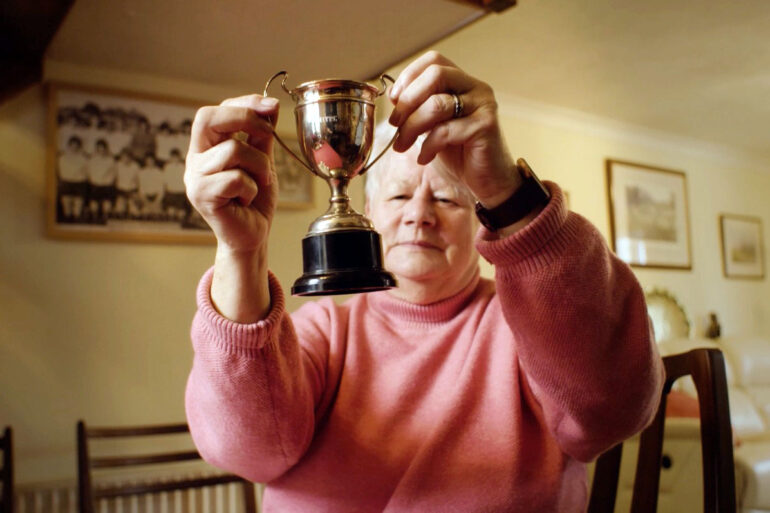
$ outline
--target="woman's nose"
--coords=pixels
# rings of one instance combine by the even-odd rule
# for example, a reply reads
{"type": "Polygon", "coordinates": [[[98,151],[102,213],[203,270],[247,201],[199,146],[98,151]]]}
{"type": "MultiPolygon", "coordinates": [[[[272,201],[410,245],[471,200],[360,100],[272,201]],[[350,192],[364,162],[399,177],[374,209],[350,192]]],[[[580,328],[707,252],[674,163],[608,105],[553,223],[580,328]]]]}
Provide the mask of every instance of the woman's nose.
{"type": "Polygon", "coordinates": [[[404,217],[405,224],[431,225],[435,224],[436,220],[435,212],[433,203],[430,198],[415,195],[407,202],[404,217]]]}

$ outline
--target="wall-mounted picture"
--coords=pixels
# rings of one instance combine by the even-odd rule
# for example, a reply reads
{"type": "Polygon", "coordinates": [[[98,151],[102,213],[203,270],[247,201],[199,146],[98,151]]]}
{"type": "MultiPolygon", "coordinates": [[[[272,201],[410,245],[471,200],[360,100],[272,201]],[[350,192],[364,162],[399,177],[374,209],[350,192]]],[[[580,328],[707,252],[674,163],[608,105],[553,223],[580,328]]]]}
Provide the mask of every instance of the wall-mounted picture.
{"type": "Polygon", "coordinates": [[[631,266],[670,269],[692,269],[691,258],[686,178],[684,172],[616,160],[608,159],[606,163],[608,197],[612,246],[617,255],[631,266]]]}
{"type": "Polygon", "coordinates": [[[61,84],[51,84],[49,90],[48,195],[48,235],[58,238],[96,240],[209,243],[214,241],[212,232],[187,199],[183,178],[192,122],[199,104],[171,99],[105,89],[100,89],[61,84]]]}
{"type": "MultiPolygon", "coordinates": [[[[315,175],[289,154],[281,145],[276,143],[274,147],[274,157],[279,186],[279,201],[278,206],[282,208],[297,209],[312,208],[314,199],[314,185],[315,175]]],[[[281,135],[282,140],[298,155],[302,155],[298,149],[299,145],[296,140],[281,135]]]]}
{"type": "Polygon", "coordinates": [[[764,254],[761,219],[760,218],[728,214],[722,214],[720,218],[720,224],[723,270],[725,277],[730,278],[764,279],[764,254]]]}

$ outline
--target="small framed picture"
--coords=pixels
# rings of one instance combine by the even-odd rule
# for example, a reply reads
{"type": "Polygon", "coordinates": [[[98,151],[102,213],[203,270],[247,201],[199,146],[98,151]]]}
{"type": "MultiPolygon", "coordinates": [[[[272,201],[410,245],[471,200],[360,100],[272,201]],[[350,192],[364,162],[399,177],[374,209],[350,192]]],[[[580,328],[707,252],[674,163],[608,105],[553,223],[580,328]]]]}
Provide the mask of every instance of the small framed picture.
{"type": "Polygon", "coordinates": [[[616,160],[608,159],[606,163],[608,200],[610,216],[611,240],[613,249],[622,260],[633,266],[667,269],[692,269],[691,258],[686,178],[684,172],[616,160]]]}
{"type": "Polygon", "coordinates": [[[49,86],[47,232],[50,237],[67,239],[149,242],[213,243],[214,237],[208,226],[187,200],[183,179],[192,123],[196,110],[202,103],[108,89],[54,83],[49,86]]]}
{"type": "Polygon", "coordinates": [[[761,219],[754,217],[726,214],[721,214],[720,219],[720,225],[723,271],[725,278],[764,279],[764,254],[761,219]]]}
{"type": "MultiPolygon", "coordinates": [[[[313,189],[315,175],[280,145],[276,141],[273,152],[274,156],[276,171],[278,177],[279,189],[278,207],[290,209],[305,209],[313,207],[314,199],[313,189]]],[[[301,155],[298,151],[299,146],[296,138],[280,137],[297,155],[301,155]]]]}

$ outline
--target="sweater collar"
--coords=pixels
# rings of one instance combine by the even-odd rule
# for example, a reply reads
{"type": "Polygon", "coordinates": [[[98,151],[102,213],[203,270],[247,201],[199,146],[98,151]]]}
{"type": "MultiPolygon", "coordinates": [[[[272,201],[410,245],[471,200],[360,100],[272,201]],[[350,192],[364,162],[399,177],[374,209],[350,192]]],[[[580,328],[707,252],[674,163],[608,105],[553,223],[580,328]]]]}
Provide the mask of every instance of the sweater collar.
{"type": "Polygon", "coordinates": [[[439,323],[444,322],[456,316],[466,305],[473,296],[480,282],[480,273],[478,268],[469,283],[459,292],[453,296],[437,302],[425,305],[417,304],[395,297],[386,291],[375,292],[366,295],[366,300],[372,309],[388,319],[395,319],[413,323],[439,323]]]}

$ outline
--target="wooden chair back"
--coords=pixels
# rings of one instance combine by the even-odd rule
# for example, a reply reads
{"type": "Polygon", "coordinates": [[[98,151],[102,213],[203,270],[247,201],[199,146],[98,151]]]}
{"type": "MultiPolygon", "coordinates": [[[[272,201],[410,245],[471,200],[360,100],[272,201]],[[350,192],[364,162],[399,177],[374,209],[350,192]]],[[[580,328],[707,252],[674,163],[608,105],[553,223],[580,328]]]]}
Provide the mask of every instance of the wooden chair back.
{"type": "Polygon", "coordinates": [[[254,484],[234,474],[222,474],[191,478],[165,478],[154,480],[149,477],[138,484],[129,483],[100,485],[94,482],[94,469],[117,469],[131,467],[143,467],[189,461],[202,460],[197,450],[186,450],[147,454],[127,454],[94,457],[90,455],[89,442],[95,439],[141,437],[176,434],[189,434],[189,427],[186,423],[146,426],[106,427],[88,427],[82,419],[77,424],[78,487],[79,509],[80,513],[94,513],[97,509],[96,505],[99,500],[136,496],[143,496],[178,490],[186,490],[218,486],[230,483],[242,483],[244,513],[257,513],[254,484]]]}
{"type": "MultiPolygon", "coordinates": [[[[661,403],[654,420],[641,434],[631,507],[631,513],[655,513],[657,506],[661,467],[666,405],[666,399],[674,382],[681,377],[688,375],[692,376],[697,391],[700,413],[700,426],[703,475],[704,513],[734,513],[736,509],[735,478],[729,405],[724,358],[720,350],[708,348],[699,348],[688,352],[664,357],[666,377],[661,403]]],[[[588,513],[613,513],[618,483],[622,444],[619,444],[600,456],[596,465],[588,513]]]]}
{"type": "Polygon", "coordinates": [[[11,427],[6,427],[0,440],[0,450],[2,453],[2,466],[0,469],[0,482],[2,487],[0,490],[0,513],[14,513],[14,476],[13,461],[12,438],[12,431],[11,427]]]}

